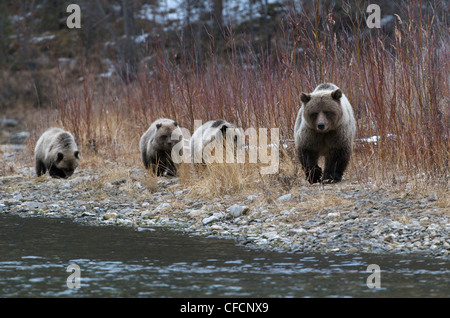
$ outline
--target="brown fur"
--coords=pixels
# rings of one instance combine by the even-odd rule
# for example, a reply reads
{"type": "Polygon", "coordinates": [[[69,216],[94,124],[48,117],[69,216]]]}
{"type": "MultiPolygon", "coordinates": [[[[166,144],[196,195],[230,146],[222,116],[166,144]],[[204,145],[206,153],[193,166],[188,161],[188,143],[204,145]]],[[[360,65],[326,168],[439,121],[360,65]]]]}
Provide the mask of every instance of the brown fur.
{"type": "Polygon", "coordinates": [[[300,97],[302,105],[297,118],[294,130],[296,149],[301,164],[305,172],[307,180],[311,183],[320,182],[339,182],[348,164],[352,150],[352,145],[356,129],[356,122],[354,117],[352,108],[346,97],[338,87],[330,83],[319,85],[312,94],[302,93],[300,97]],[[322,176],[322,170],[317,164],[318,160],[320,156],[325,156],[325,168],[322,176]]]}
{"type": "Polygon", "coordinates": [[[143,162],[146,169],[152,168],[156,172],[159,177],[165,173],[172,176],[175,175],[177,170],[170,155],[175,144],[179,142],[182,135],[177,123],[171,119],[161,118],[152,123],[148,130],[142,135],[140,142],[140,149],[143,162]]]}

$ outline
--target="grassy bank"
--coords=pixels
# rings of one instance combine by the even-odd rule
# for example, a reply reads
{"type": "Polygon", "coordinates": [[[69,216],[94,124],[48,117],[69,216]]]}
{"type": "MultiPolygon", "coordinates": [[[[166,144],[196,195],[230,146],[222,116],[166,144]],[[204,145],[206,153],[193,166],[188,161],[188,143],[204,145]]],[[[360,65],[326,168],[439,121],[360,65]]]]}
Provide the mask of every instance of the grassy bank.
{"type": "MultiPolygon", "coordinates": [[[[199,179],[188,166],[182,167],[180,180],[205,194],[238,193],[254,184],[268,190],[272,181],[285,191],[302,183],[304,178],[292,146],[294,122],[300,105],[299,96],[301,92],[311,92],[320,82],[332,82],[341,87],[353,106],[357,120],[357,135],[352,159],[344,178],[349,182],[382,184],[397,187],[413,184],[419,189],[448,186],[449,136],[449,44],[448,24],[444,15],[422,12],[419,1],[410,1],[395,17],[395,25],[391,36],[382,29],[364,28],[364,7],[342,13],[350,21],[344,29],[334,30],[333,14],[326,14],[323,8],[313,7],[314,15],[310,11],[296,12],[286,16],[270,52],[256,52],[251,45],[243,49],[241,37],[236,39],[230,29],[224,36],[226,47],[225,53],[219,55],[214,48],[214,38],[211,38],[209,59],[201,63],[194,63],[189,50],[182,51],[180,60],[175,62],[159,49],[153,50],[151,63],[141,63],[134,81],[125,80],[119,76],[99,77],[97,67],[83,60],[77,65],[83,75],[75,80],[69,80],[62,66],[52,70],[55,95],[52,108],[40,108],[30,121],[33,133],[27,145],[31,154],[38,136],[48,127],[56,124],[74,133],[83,155],[80,168],[109,169],[141,167],[138,146],[139,138],[152,121],[160,117],[172,118],[193,133],[194,120],[225,119],[244,129],[279,127],[281,139],[289,146],[281,159],[279,175],[261,176],[254,165],[233,168],[217,167],[199,179]]],[[[28,164],[32,165],[31,155],[28,164]]]]}

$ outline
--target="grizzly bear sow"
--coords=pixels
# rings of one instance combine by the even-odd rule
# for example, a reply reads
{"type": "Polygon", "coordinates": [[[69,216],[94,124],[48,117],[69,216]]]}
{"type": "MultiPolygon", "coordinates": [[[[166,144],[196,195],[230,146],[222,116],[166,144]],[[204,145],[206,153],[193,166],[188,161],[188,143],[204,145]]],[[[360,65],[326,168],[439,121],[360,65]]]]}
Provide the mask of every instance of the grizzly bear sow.
{"type": "Polygon", "coordinates": [[[321,182],[332,183],[341,181],[344,172],[348,164],[352,150],[352,146],[356,130],[356,122],[354,116],[352,107],[340,88],[333,84],[329,83],[320,84],[311,94],[303,93],[300,96],[302,104],[297,117],[294,129],[295,147],[301,164],[306,176],[306,180],[311,183],[321,182]],[[322,175],[322,170],[317,163],[320,156],[325,156],[325,167],[322,175]]]}
{"type": "Polygon", "coordinates": [[[182,138],[182,134],[177,122],[171,119],[162,118],[153,122],[145,133],[141,137],[139,145],[143,162],[146,169],[152,168],[157,174],[157,176],[161,176],[166,172],[167,175],[172,176],[176,175],[177,170],[172,159],[171,154],[173,148],[182,138]]]}
{"type": "Polygon", "coordinates": [[[60,128],[50,128],[41,135],[37,142],[35,149],[36,175],[40,176],[49,171],[50,176],[56,178],[67,178],[71,176],[76,168],[78,167],[80,159],[80,154],[72,134],[60,128]]]}

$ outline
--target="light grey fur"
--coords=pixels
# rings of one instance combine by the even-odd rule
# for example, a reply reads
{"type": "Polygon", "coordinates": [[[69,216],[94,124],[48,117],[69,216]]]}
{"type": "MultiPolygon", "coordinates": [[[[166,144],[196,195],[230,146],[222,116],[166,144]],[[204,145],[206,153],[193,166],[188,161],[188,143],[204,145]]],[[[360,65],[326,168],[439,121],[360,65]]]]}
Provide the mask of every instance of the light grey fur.
{"type": "MultiPolygon", "coordinates": [[[[219,135],[223,137],[223,141],[226,141],[226,133],[224,136],[224,130],[231,128],[236,128],[235,125],[228,122],[224,120],[211,120],[196,129],[190,140],[191,154],[191,159],[192,163],[203,163],[207,162],[207,158],[204,158],[204,149],[210,144],[215,141],[215,139],[219,137],[219,135]]],[[[239,129],[234,129],[233,134],[239,139],[241,133],[239,129]]],[[[233,145],[237,146],[237,142],[233,145]]]]}
{"type": "Polygon", "coordinates": [[[40,176],[48,171],[51,176],[65,178],[70,177],[78,166],[80,161],[78,148],[71,133],[62,129],[53,127],[44,132],[38,140],[35,147],[35,154],[36,172],[38,176],[40,176]]]}

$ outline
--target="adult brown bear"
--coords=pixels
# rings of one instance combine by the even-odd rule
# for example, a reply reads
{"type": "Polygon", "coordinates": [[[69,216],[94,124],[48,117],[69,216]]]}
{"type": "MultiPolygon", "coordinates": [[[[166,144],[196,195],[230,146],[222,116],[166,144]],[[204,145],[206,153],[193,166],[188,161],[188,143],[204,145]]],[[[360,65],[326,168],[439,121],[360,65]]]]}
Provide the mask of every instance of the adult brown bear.
{"type": "Polygon", "coordinates": [[[342,92],[340,88],[333,84],[329,83],[319,84],[312,93],[302,93],[300,97],[302,104],[297,117],[294,129],[295,147],[301,164],[306,176],[306,180],[311,183],[322,182],[331,183],[340,182],[347,166],[351,155],[353,142],[356,131],[356,122],[352,107],[347,98],[342,92]],[[322,170],[317,163],[320,156],[325,156],[325,165],[323,175],[322,170]]]}

